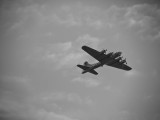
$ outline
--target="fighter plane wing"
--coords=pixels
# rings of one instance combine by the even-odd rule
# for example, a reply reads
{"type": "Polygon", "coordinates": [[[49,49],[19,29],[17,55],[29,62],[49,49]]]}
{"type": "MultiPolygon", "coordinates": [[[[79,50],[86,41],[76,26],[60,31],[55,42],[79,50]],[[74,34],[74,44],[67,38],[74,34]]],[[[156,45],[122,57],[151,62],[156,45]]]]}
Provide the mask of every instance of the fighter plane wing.
{"type": "MultiPolygon", "coordinates": [[[[100,61],[105,57],[107,57],[107,55],[103,54],[100,52],[87,46],[82,46],[82,49],[86,52],[97,60],[100,61]]],[[[109,57],[109,56],[108,55],[108,57],[109,57]]]]}
{"type": "Polygon", "coordinates": [[[132,68],[125,64],[123,63],[117,62],[113,64],[106,64],[109,66],[117,68],[128,71],[132,69],[132,68]]]}

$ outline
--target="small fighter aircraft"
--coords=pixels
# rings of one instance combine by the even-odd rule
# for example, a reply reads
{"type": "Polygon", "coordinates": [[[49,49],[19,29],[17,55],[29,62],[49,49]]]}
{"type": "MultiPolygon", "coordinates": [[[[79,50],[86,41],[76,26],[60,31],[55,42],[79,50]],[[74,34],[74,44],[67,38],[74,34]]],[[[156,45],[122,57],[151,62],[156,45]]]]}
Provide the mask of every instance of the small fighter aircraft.
{"type": "Polygon", "coordinates": [[[99,67],[103,67],[101,66],[106,65],[117,68],[128,71],[132,69],[131,67],[127,66],[127,64],[126,59],[123,59],[121,55],[123,53],[121,52],[109,52],[107,55],[106,52],[107,50],[98,51],[87,46],[82,46],[82,49],[93,57],[100,62],[92,64],[89,64],[86,60],[83,65],[79,65],[79,63],[77,66],[82,69],[83,69],[82,74],[89,72],[95,75],[99,75],[98,74],[94,69],[98,68],[99,67]]]}

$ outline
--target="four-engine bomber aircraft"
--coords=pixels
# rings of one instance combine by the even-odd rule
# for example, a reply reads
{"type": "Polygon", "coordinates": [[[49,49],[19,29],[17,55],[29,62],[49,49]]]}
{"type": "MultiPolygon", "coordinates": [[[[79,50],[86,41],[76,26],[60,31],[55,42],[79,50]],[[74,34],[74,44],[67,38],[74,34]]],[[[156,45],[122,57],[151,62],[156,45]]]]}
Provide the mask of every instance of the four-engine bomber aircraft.
{"type": "Polygon", "coordinates": [[[93,69],[99,68],[97,67],[102,67],[104,65],[112,66],[113,67],[128,71],[132,69],[131,67],[127,66],[127,64],[126,59],[122,59],[121,54],[123,53],[121,52],[111,52],[107,54],[106,53],[107,50],[104,50],[100,51],[100,52],[87,46],[82,46],[82,49],[85,51],[97,60],[100,62],[94,64],[90,64],[86,61],[85,63],[84,61],[84,65],[76,65],[80,68],[83,69],[82,74],[87,73],[85,72],[89,72],[93,74],[98,75],[98,73],[93,69]]]}

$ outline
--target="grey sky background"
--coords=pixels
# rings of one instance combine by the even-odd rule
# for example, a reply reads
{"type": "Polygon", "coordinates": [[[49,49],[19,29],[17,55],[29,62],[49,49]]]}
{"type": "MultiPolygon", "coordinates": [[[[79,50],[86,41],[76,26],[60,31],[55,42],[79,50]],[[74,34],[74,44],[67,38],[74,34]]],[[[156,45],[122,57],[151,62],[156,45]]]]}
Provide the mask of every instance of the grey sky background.
{"type": "Polygon", "coordinates": [[[160,5],[158,1],[134,0],[58,0],[1,0],[0,5],[0,64],[1,68],[0,79],[0,119],[3,120],[160,120],[160,74],[159,54],[160,48],[160,5]],[[96,60],[80,49],[82,45],[87,45],[98,50],[107,49],[110,51],[122,51],[123,56],[127,58],[128,65],[134,68],[128,72],[106,66],[97,69],[100,75],[96,76],[87,73],[82,75],[80,69],[75,66],[78,64],[83,64],[84,60],[90,63],[98,62],[96,60]]]}

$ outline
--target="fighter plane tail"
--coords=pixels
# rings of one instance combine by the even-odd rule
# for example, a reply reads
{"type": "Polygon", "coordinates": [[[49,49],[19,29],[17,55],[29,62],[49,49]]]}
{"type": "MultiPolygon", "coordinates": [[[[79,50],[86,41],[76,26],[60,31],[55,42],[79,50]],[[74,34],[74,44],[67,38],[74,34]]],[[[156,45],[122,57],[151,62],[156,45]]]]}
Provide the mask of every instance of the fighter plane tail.
{"type": "MultiPolygon", "coordinates": [[[[89,67],[81,65],[78,65],[76,66],[84,70],[89,69],[89,67]]],[[[89,70],[91,71],[87,71],[95,75],[99,75],[98,74],[95,70],[89,70]]],[[[82,71],[82,73],[83,73],[83,72],[82,71]]]]}

